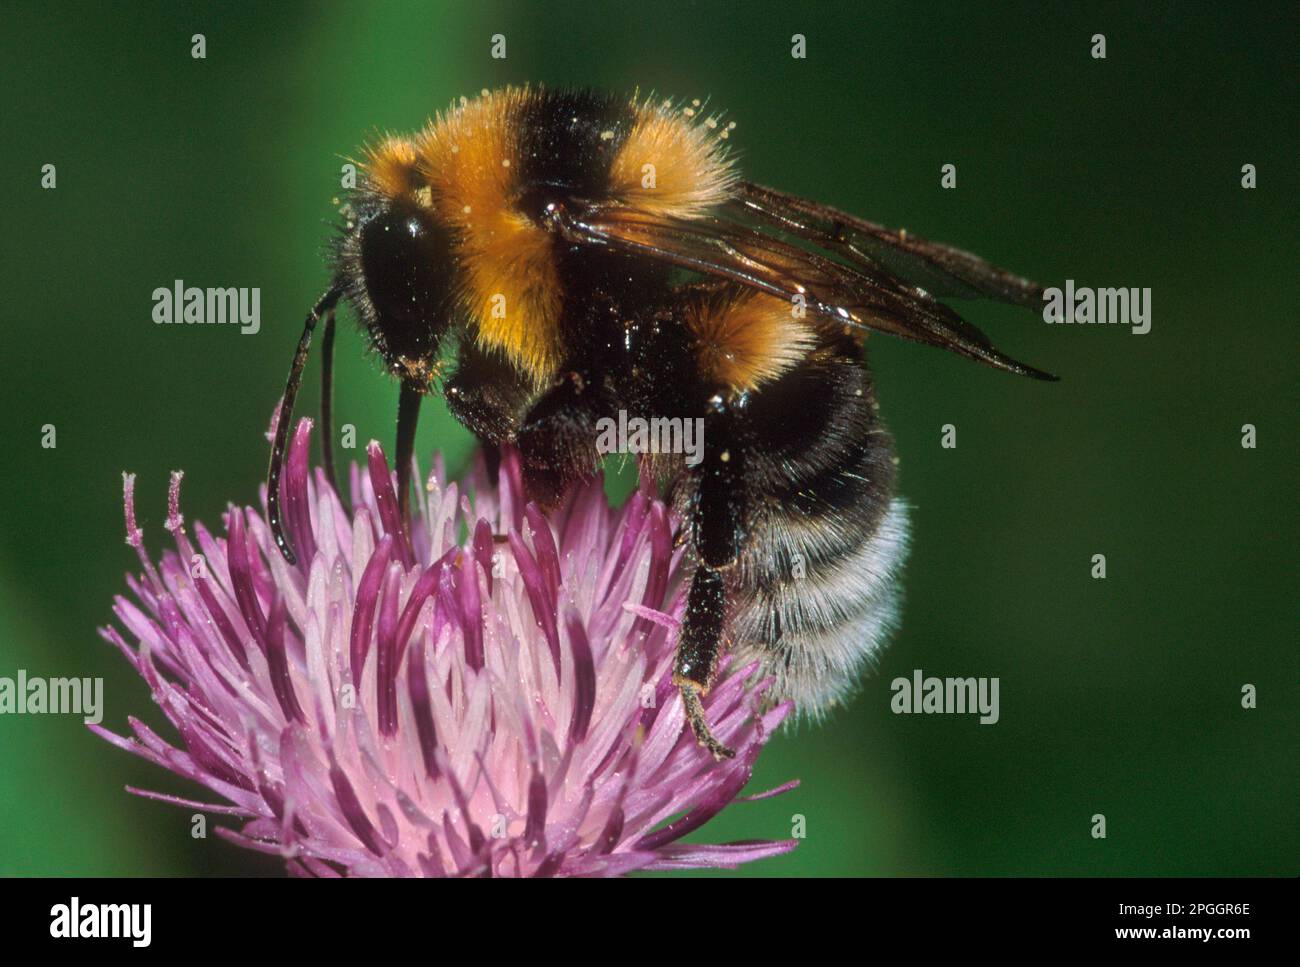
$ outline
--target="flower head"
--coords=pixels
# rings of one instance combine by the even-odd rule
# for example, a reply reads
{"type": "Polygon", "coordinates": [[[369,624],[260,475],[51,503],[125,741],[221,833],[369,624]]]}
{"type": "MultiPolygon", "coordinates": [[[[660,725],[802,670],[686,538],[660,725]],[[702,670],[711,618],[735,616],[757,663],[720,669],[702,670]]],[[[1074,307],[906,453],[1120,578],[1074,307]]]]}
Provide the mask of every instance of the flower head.
{"type": "Polygon", "coordinates": [[[143,676],[180,738],[175,746],[133,717],[131,738],[91,725],[103,738],[202,785],[226,802],[213,804],[133,789],[137,794],[244,819],[243,828],[218,830],[236,843],[285,857],[291,872],[312,875],[609,875],[635,870],[731,865],[787,852],[792,840],[693,846],[679,841],[739,796],[763,743],[789,711],[784,704],[764,711],[754,668],[725,667],[705,702],[716,735],[738,751],[735,760],[717,762],[695,743],[671,679],[672,649],[684,602],[682,550],[674,550],[667,509],[644,487],[620,510],[610,509],[598,481],[578,487],[549,519],[523,500],[518,458],[507,450],[492,482],[481,460],[463,490],[435,469],[407,529],[400,521],[393,476],[378,443],[370,444],[366,469],[351,468],[352,505],[345,507],[321,470],[308,467],[311,421],[302,420],[293,435],[283,487],[287,526],[300,562],[290,567],[279,554],[261,512],[230,506],[222,539],[198,524],[189,535],[179,509],[180,474],[173,474],[166,525],[177,546],[153,564],[135,519],[132,476],[124,475],[127,540],[138,551],[144,573],[127,580],[136,602],[119,596],[113,609],[122,627],[101,630],[143,676]]]}

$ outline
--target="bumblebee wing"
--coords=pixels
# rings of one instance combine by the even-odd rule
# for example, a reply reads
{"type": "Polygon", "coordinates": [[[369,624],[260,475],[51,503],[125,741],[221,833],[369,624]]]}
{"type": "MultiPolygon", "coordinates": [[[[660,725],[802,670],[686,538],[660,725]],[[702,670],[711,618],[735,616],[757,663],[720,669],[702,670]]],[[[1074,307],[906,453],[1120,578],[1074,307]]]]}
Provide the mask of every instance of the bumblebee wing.
{"type": "Polygon", "coordinates": [[[905,231],[890,229],[824,205],[752,183],[742,183],[738,198],[730,204],[731,209],[752,216],[777,229],[817,244],[867,271],[883,270],[944,298],[984,298],[1035,309],[1043,305],[1043,287],[996,267],[969,252],[923,239],[905,231]]]}
{"type": "Polygon", "coordinates": [[[607,246],[738,283],[788,300],[803,297],[808,313],[823,324],[886,332],[908,339],[949,350],[1003,370],[1042,379],[1057,378],[1002,354],[981,331],[924,291],[906,283],[882,267],[838,262],[822,252],[809,251],[738,222],[714,216],[685,219],[618,206],[606,206],[560,217],[560,231],[572,242],[607,246]]]}

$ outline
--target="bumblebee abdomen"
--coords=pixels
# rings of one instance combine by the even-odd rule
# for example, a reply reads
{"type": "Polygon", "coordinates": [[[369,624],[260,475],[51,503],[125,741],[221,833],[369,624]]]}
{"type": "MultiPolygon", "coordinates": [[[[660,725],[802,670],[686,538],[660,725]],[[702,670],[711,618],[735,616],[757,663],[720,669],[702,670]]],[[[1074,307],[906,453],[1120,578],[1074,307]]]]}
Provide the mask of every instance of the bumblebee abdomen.
{"type": "Polygon", "coordinates": [[[850,515],[829,514],[807,521],[787,512],[774,513],[753,535],[754,547],[780,545],[790,570],[759,583],[747,583],[745,570],[738,572],[734,588],[737,602],[730,629],[737,661],[760,660],[766,672],[775,678],[775,697],[792,699],[800,714],[818,717],[851,693],[863,671],[896,628],[900,617],[902,567],[907,547],[907,511],[900,499],[892,498],[879,520],[869,527],[850,515]],[[837,550],[829,554],[821,533],[829,529],[853,535],[857,542],[836,540],[837,550]]]}
{"type": "Polygon", "coordinates": [[[816,717],[851,692],[863,669],[896,626],[899,614],[901,569],[907,546],[907,507],[892,494],[895,472],[892,440],[879,422],[869,375],[856,347],[842,346],[829,358],[815,354],[766,391],[757,392],[749,413],[754,438],[751,442],[749,541],[728,578],[735,603],[730,625],[733,650],[741,661],[757,659],[776,680],[775,695],[794,700],[799,712],[816,717]],[[797,395],[800,419],[790,420],[797,395]]]}

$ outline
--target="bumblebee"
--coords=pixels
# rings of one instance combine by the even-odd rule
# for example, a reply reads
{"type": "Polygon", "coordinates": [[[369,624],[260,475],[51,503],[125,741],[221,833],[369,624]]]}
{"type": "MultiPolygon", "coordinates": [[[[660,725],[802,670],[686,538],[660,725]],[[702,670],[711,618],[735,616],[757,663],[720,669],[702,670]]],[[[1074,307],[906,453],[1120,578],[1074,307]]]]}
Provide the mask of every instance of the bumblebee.
{"type": "Polygon", "coordinates": [[[280,409],[268,477],[268,517],[282,555],[296,562],[282,525],[279,486],[292,410],[315,327],[323,320],[323,463],[332,480],[330,378],[335,309],[341,299],[351,304],[373,348],[400,382],[396,455],[402,513],[407,514],[416,424],[422,398],[441,390],[453,415],[489,448],[512,443],[522,456],[527,493],[546,507],[601,464],[597,423],[616,416],[702,418],[705,447],[697,465],[669,453],[646,459],[681,518],[694,567],[673,672],[694,734],[717,758],[733,754],[709,730],[702,700],[728,647],[742,660],[757,659],[775,680],[775,694],[814,716],[843,698],[895,622],[907,527],[905,507],[894,494],[894,448],[879,418],[863,343],[871,329],[950,350],[1000,369],[1041,379],[1055,377],[1010,359],[939,299],[979,297],[1032,308],[1042,305],[1042,288],[965,253],[743,180],[726,148],[732,127],[694,103],[523,86],[463,99],[413,137],[386,137],[366,150],[360,183],[348,201],[348,223],[333,248],[333,284],[307,315],[280,409]],[[450,341],[455,340],[454,371],[444,377],[450,341]]]}

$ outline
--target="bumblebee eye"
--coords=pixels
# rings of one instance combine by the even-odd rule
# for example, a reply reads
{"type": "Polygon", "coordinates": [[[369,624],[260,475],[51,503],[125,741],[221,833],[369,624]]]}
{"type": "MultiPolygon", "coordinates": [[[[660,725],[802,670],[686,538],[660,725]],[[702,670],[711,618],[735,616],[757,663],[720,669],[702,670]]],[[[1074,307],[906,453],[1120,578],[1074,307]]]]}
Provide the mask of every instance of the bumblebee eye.
{"type": "MultiPolygon", "coordinates": [[[[367,290],[381,324],[388,328],[395,324],[416,329],[434,328],[440,331],[446,324],[446,310],[452,291],[452,260],[450,235],[428,213],[414,205],[398,203],[384,209],[361,228],[361,261],[367,290]]],[[[387,333],[391,340],[396,333],[387,333]]]]}

